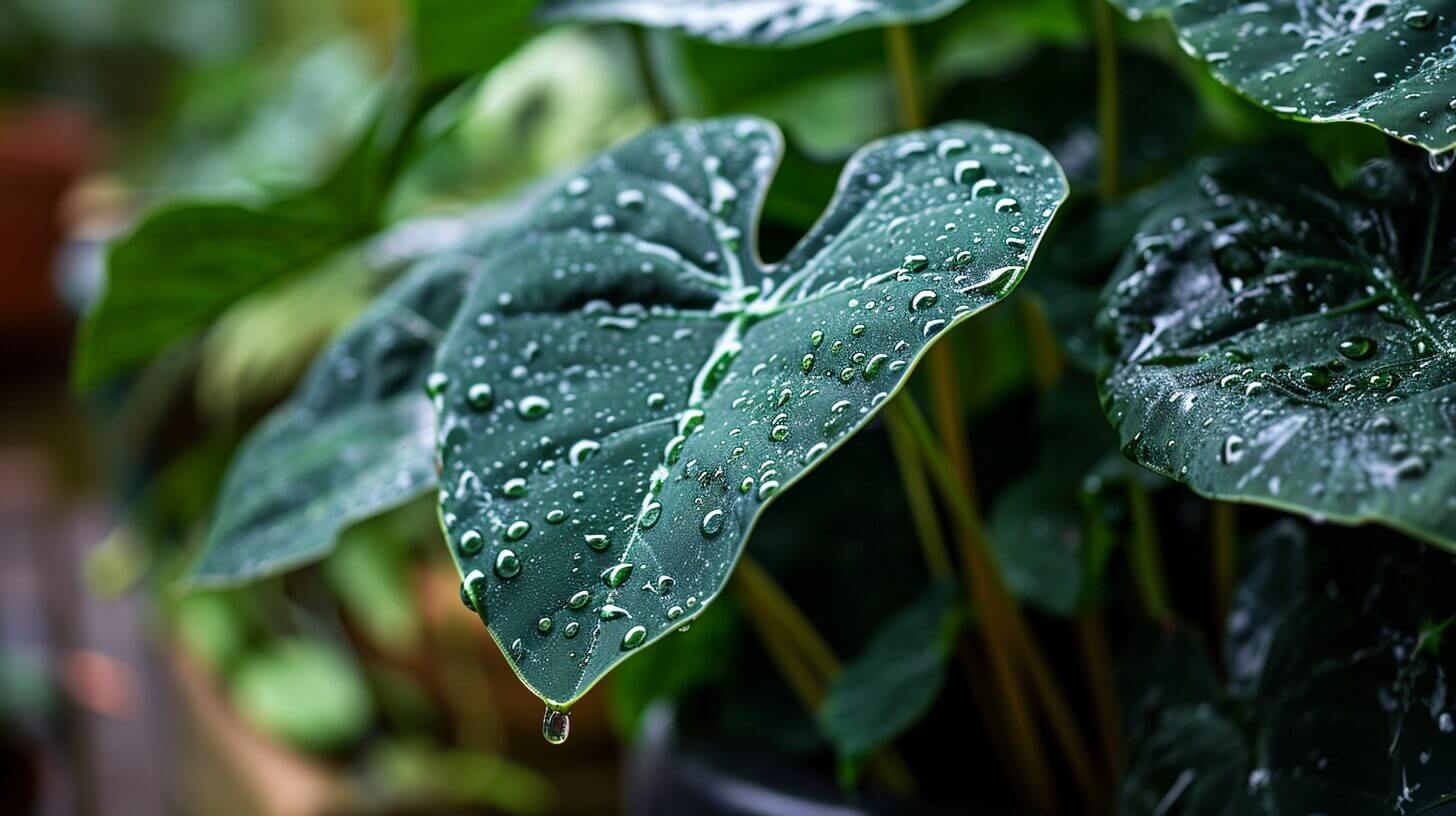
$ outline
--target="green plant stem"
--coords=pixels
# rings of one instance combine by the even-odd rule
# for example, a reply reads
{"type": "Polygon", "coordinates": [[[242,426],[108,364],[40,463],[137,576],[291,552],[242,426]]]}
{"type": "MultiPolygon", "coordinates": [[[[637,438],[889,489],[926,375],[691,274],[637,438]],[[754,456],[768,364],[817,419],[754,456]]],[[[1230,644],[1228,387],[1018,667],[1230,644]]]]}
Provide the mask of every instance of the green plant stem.
{"type": "Polygon", "coordinates": [[[1222,631],[1230,605],[1237,567],[1237,506],[1229,502],[1212,502],[1211,507],[1211,544],[1213,564],[1215,625],[1218,632],[1222,631]]]}
{"type": "MultiPolygon", "coordinates": [[[[734,570],[731,584],[747,617],[772,661],[812,716],[816,716],[840,670],[839,661],[823,638],[763,566],[745,553],[734,570]]],[[[870,768],[885,787],[898,795],[910,796],[916,788],[915,782],[903,760],[891,746],[884,746],[870,759],[870,768]]]]}
{"type": "Polygon", "coordinates": [[[1121,153],[1119,81],[1114,13],[1108,0],[1091,0],[1097,59],[1097,108],[1100,158],[1099,173],[1100,194],[1103,199],[1113,199],[1120,195],[1120,161],[1121,153]]]}
{"type": "Polygon", "coordinates": [[[1152,620],[1166,627],[1172,625],[1172,615],[1167,595],[1154,513],[1146,491],[1135,477],[1128,479],[1126,489],[1132,527],[1131,538],[1129,542],[1129,557],[1133,575],[1145,613],[1152,620]]]}
{"type": "Polygon", "coordinates": [[[911,30],[905,25],[889,25],[884,28],[886,50],[892,76],[895,84],[898,120],[903,130],[913,130],[925,126],[925,117],[920,82],[920,77],[911,30]]]}
{"type": "Polygon", "coordinates": [[[1032,296],[1019,299],[1034,384],[1040,392],[1051,391],[1060,381],[1065,372],[1065,363],[1058,343],[1049,323],[1043,303],[1039,298],[1032,296]]]}
{"type": "Polygon", "coordinates": [[[633,25],[626,26],[642,95],[656,121],[663,123],[672,121],[673,117],[672,111],[660,84],[644,28],[633,25]]]}
{"type": "Polygon", "coordinates": [[[1100,740],[1106,779],[1114,785],[1121,777],[1120,766],[1120,717],[1107,633],[1102,611],[1094,609],[1084,614],[1076,621],[1078,644],[1086,674],[1089,693],[1100,740]]]}
{"type": "MultiPolygon", "coordinates": [[[[964,583],[979,614],[983,651],[989,665],[1007,739],[1015,755],[1018,776],[1016,788],[1033,811],[1049,813],[1056,810],[1049,763],[1042,746],[1024,686],[1017,670],[1018,611],[991,562],[992,557],[971,491],[967,489],[967,479],[950,459],[953,453],[942,455],[932,432],[911,399],[903,395],[886,406],[886,410],[909,434],[920,449],[921,457],[943,498],[953,511],[961,531],[956,540],[960,550],[964,583]]],[[[961,459],[964,468],[969,462],[961,459]]]]}
{"type": "Polygon", "coordinates": [[[933,579],[942,580],[950,576],[953,569],[939,521],[920,459],[908,431],[898,419],[898,415],[892,413],[887,415],[886,427],[900,478],[927,569],[933,579]]]}

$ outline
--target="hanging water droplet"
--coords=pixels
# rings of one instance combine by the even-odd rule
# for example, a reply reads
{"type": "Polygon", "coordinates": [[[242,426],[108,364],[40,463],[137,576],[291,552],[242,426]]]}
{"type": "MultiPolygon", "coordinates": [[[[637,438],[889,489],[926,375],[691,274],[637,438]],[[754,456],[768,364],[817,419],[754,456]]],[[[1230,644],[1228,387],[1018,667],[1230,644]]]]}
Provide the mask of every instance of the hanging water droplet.
{"type": "Polygon", "coordinates": [[[542,733],[545,740],[552,745],[558,745],[564,743],[569,736],[571,721],[568,712],[547,708],[544,713],[542,725],[542,733]]]}

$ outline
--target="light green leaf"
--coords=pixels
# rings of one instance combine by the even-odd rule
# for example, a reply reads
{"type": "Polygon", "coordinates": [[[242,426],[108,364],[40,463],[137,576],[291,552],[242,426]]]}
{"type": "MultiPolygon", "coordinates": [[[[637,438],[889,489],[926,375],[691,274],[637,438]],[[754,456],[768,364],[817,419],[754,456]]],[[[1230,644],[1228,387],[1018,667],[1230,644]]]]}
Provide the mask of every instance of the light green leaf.
{"type": "Polygon", "coordinates": [[[1447,546],[1456,546],[1456,258],[1452,207],[1440,205],[1443,176],[1386,162],[1368,164],[1351,190],[1339,191],[1299,160],[1271,158],[1207,164],[1196,185],[1149,216],[1104,294],[1101,331],[1114,362],[1102,385],[1104,406],[1128,455],[1150,469],[1186,482],[1204,496],[1272,505],[1346,523],[1380,522],[1447,546]]]}
{"type": "Polygon", "coordinates": [[[401,504],[428,491],[436,482],[432,444],[434,417],[423,387],[437,345],[457,309],[474,268],[469,261],[446,254],[424,264],[389,290],[314,366],[292,400],[273,414],[245,441],[224,482],[204,553],[190,580],[197,585],[232,584],[279,572],[316,559],[331,550],[340,531],[351,524],[401,504]]]}
{"type": "Polygon", "coordinates": [[[1155,15],[1170,18],[1186,50],[1207,62],[1210,71],[1222,82],[1278,114],[1313,121],[1353,121],[1371,125],[1395,137],[1436,152],[1456,147],[1456,115],[1450,78],[1456,62],[1450,43],[1456,32],[1456,3],[1451,0],[1396,0],[1368,3],[1297,0],[1238,2],[1231,0],[1111,0],[1134,19],[1155,15]]]}
{"type": "Polygon", "coordinates": [[[137,227],[110,247],[104,291],[85,319],[76,346],[73,379],[77,389],[90,388],[116,378],[200,330],[244,296],[310,270],[337,252],[380,228],[389,194],[415,148],[421,122],[467,75],[487,69],[508,55],[525,35],[529,3],[524,0],[415,0],[412,10],[413,71],[399,71],[396,82],[386,88],[379,110],[346,154],[321,181],[291,194],[255,203],[189,202],[168,204],[149,213],[137,227]]]}
{"type": "Polygon", "coordinates": [[[357,667],[333,647],[320,642],[290,639],[248,656],[232,677],[232,698],[241,713],[260,728],[297,747],[318,751],[337,749],[362,736],[373,718],[373,705],[367,686],[357,667]]]}
{"type": "Polygon", "coordinates": [[[755,238],[760,205],[782,146],[777,130],[762,120],[738,117],[660,128],[603,155],[533,207],[517,230],[485,243],[478,254],[484,268],[439,352],[439,391],[442,520],[472,600],[525,683],[551,705],[569,706],[627,654],[686,623],[718,594],[764,504],[857,429],[893,394],[932,338],[1012,291],[1067,190],[1059,168],[1043,148],[1021,135],[960,123],[871,144],[850,161],[826,215],[780,264],[759,261],[755,238]]]}
{"type": "Polygon", "coordinates": [[[852,762],[863,758],[916,724],[933,706],[944,683],[945,670],[960,626],[965,622],[964,610],[958,604],[959,590],[952,582],[931,586],[904,609],[882,625],[861,655],[844,667],[818,714],[821,727],[841,757],[852,762]]]}
{"type": "Polygon", "coordinates": [[[963,4],[966,0],[861,0],[847,3],[840,0],[690,0],[545,0],[540,7],[543,18],[553,22],[624,22],[669,29],[716,42],[768,46],[805,44],[855,30],[901,23],[922,22],[944,16],[963,4]]]}

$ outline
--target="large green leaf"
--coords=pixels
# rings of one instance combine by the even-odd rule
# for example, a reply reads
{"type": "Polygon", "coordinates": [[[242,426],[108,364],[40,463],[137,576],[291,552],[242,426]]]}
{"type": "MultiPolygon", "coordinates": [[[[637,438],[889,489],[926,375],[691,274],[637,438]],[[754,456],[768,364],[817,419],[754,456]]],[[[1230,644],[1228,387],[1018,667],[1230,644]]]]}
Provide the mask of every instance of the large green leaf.
{"type": "Polygon", "coordinates": [[[1456,667],[1456,654],[1441,634],[1456,612],[1449,589],[1456,576],[1456,563],[1445,553],[1387,534],[1373,547],[1368,536],[1334,528],[1325,531],[1330,540],[1315,540],[1299,523],[1286,519],[1251,542],[1229,616],[1223,655],[1229,680],[1222,689],[1196,635],[1184,632],[1136,658],[1125,677],[1129,769],[1121,786],[1120,814],[1238,814],[1242,816],[1325,813],[1428,813],[1456,797],[1456,715],[1451,709],[1447,679],[1456,667]]]}
{"type": "Polygon", "coordinates": [[[959,603],[959,589],[952,583],[934,584],[878,629],[864,651],[844,668],[818,713],[820,725],[842,758],[851,761],[861,760],[914,725],[931,709],[940,693],[957,634],[966,617],[959,603]]]}
{"type": "Polygon", "coordinates": [[[627,654],[690,620],[721,589],[764,503],[857,429],[893,394],[925,347],[940,332],[1004,297],[1018,283],[1046,226],[1066,193],[1065,181],[1048,152],[1024,136],[960,123],[871,144],[850,161],[826,215],[782,262],[766,266],[756,255],[757,213],[782,146],[777,130],[762,120],[740,117],[660,128],[598,158],[528,212],[520,228],[481,247],[482,274],[440,350],[438,394],[443,523],[471,599],[526,684],[551,705],[568,706],[627,654]]]}
{"type": "Polygon", "coordinates": [[[1118,429],[1126,452],[1142,464],[1212,497],[1269,504],[1347,523],[1378,521],[1445,545],[1456,545],[1456,255],[1455,208],[1440,205],[1443,176],[1382,161],[1365,166],[1351,190],[1335,191],[1317,171],[1291,160],[1232,160],[1206,166],[1193,191],[1175,197],[1146,220],[1105,293],[1101,329],[1114,362],[1103,384],[1104,409],[1118,429]]]}
{"type": "Polygon", "coordinates": [[[543,18],[553,21],[625,22],[677,30],[692,36],[718,42],[766,46],[802,44],[831,37],[844,32],[893,24],[921,22],[945,16],[966,0],[770,0],[571,0],[545,0],[540,7],[543,18]]]}
{"type": "Polygon", "coordinates": [[[1354,121],[1376,126],[1390,135],[1437,152],[1456,146],[1456,115],[1450,78],[1456,63],[1450,40],[1456,32],[1456,2],[1446,0],[1381,0],[1374,2],[1336,2],[1332,0],[1268,0],[1262,3],[1233,0],[1111,0],[1134,19],[1157,14],[1171,19],[1186,50],[1206,61],[1215,77],[1278,114],[1316,121],[1354,121]]]}
{"type": "Polygon", "coordinates": [[[193,574],[192,582],[203,585],[236,583],[294,567],[327,553],[344,527],[420,496],[436,484],[433,447],[434,414],[423,389],[437,345],[459,306],[474,267],[469,261],[446,254],[426,263],[395,285],[315,364],[293,399],[273,414],[244,443],[223,484],[203,557],[193,574]]]}

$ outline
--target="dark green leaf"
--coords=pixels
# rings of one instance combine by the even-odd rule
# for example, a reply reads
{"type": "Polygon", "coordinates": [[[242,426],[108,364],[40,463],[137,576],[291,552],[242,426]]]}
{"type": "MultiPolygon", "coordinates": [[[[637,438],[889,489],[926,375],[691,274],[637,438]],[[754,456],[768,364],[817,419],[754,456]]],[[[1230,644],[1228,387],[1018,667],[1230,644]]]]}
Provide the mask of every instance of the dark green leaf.
{"type": "Polygon", "coordinates": [[[526,684],[553,705],[569,705],[630,651],[690,620],[722,587],[763,504],[869,420],[938,333],[1004,297],[1015,286],[1066,190],[1060,171],[1044,149],[1022,136],[965,123],[874,143],[851,160],[827,214],[780,264],[764,265],[755,252],[758,210],[781,147],[778,132],[761,120],[742,118],[683,124],[654,131],[600,157],[532,209],[519,230],[481,247],[484,268],[437,358],[450,383],[438,396],[445,532],[481,613],[526,684]]]}
{"type": "Polygon", "coordinates": [[[1456,655],[1439,635],[1456,611],[1449,588],[1456,577],[1456,564],[1449,555],[1390,535],[1351,534],[1337,528],[1324,531],[1329,541],[1314,542],[1302,526],[1288,519],[1251,542],[1229,619],[1224,652],[1229,678],[1226,692],[1218,693],[1211,668],[1189,637],[1173,637],[1160,655],[1141,659],[1142,683],[1129,683],[1129,770],[1122,787],[1122,814],[1427,813],[1456,794],[1456,726],[1446,683],[1456,665],[1456,655]],[[1171,675],[1203,675],[1168,683],[1171,675]]]}
{"type": "Polygon", "coordinates": [[[1071,616],[1099,602],[1102,579],[1114,537],[1109,499],[1104,492],[1121,487],[1126,474],[1107,464],[1119,462],[1115,437],[1098,427],[1095,388],[1086,376],[1067,377],[1061,387],[1045,396],[1035,432],[1039,452],[1031,471],[1004,488],[995,498],[987,519],[987,530],[1009,590],[1018,597],[1051,614],[1071,616]]]}
{"type": "Polygon", "coordinates": [[[191,579],[198,584],[235,583],[292,568],[329,552],[342,528],[421,495],[436,484],[433,448],[434,416],[423,388],[437,344],[459,305],[474,266],[448,254],[423,265],[393,287],[316,363],[293,399],[268,418],[244,443],[224,483],[203,557],[191,579]]]}
{"type": "Polygon", "coordinates": [[[757,0],[748,4],[739,0],[545,0],[541,6],[543,18],[552,21],[598,22],[623,22],[677,30],[692,36],[719,42],[766,46],[803,44],[859,29],[925,21],[946,15],[966,0],[863,0],[847,3],[842,0],[757,0]]]}
{"type": "Polygon", "coordinates": [[[1278,114],[1314,121],[1355,121],[1375,126],[1391,135],[1435,152],[1456,146],[1456,114],[1449,77],[1456,64],[1450,41],[1456,32],[1456,3],[1451,0],[1394,0],[1390,2],[1346,3],[1273,0],[1266,2],[1234,2],[1230,0],[1111,0],[1134,19],[1155,15],[1170,17],[1185,48],[1208,63],[1209,70],[1221,81],[1278,114]]]}
{"type": "Polygon", "coordinates": [[[1382,161],[1366,166],[1353,189],[1341,193],[1298,160],[1247,160],[1208,164],[1193,191],[1179,196],[1148,217],[1105,295],[1101,328],[1114,363],[1103,384],[1104,406],[1131,458],[1210,497],[1267,504],[1349,523],[1378,521],[1443,544],[1456,545],[1456,265],[1455,208],[1441,205],[1444,177],[1382,161]]]}
{"type": "Polygon", "coordinates": [[[959,590],[953,583],[934,585],[878,629],[863,653],[845,666],[819,712],[819,723],[841,757],[851,761],[862,759],[917,723],[933,706],[943,685],[946,667],[958,630],[965,620],[958,602],[959,590]]]}

